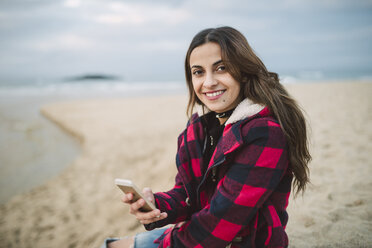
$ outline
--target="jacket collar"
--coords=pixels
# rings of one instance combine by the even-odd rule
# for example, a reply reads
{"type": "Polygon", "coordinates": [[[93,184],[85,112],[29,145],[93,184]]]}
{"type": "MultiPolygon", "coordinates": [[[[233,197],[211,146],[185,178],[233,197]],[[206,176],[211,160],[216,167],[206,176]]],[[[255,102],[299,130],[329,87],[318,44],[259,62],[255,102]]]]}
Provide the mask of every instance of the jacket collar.
{"type": "MultiPolygon", "coordinates": [[[[244,100],[239,103],[232,114],[228,119],[225,124],[227,126],[228,124],[232,124],[256,114],[263,110],[265,106],[255,103],[246,97],[244,100]]],[[[211,111],[204,106],[198,105],[197,104],[196,109],[199,117],[200,116],[207,114],[211,111]]]]}

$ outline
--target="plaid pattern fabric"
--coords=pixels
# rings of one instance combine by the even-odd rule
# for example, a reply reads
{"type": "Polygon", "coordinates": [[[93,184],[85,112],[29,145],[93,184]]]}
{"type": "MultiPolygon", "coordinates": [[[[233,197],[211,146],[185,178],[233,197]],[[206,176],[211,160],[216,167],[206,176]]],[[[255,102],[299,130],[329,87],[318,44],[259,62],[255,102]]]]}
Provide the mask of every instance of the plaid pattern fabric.
{"type": "Polygon", "coordinates": [[[168,224],[183,222],[183,225],[177,225],[163,234],[157,241],[160,247],[225,247],[230,244],[234,247],[288,247],[288,239],[284,229],[288,220],[286,209],[291,188],[292,174],[288,167],[287,144],[283,133],[278,123],[269,113],[269,109],[265,108],[257,114],[226,126],[209,163],[208,168],[203,168],[203,148],[205,133],[200,117],[195,113],[191,119],[186,129],[178,138],[178,149],[176,160],[178,171],[174,188],[167,192],[155,194],[156,204],[159,209],[168,213],[168,218],[145,226],[148,230],[168,224]],[[217,169],[217,179],[215,183],[211,179],[212,171],[217,169]]]}

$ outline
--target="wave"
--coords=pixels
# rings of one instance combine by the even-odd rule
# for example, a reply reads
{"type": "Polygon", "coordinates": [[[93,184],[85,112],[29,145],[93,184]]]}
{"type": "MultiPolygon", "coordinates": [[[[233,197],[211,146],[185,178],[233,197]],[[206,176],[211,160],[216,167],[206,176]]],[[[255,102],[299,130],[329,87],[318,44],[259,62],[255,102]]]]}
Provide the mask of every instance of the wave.
{"type": "Polygon", "coordinates": [[[361,73],[360,72],[340,71],[326,71],[328,72],[313,70],[302,70],[304,71],[299,71],[295,73],[284,74],[280,75],[280,81],[285,84],[302,83],[314,82],[335,81],[351,80],[356,81],[372,81],[372,72],[369,71],[361,73]]]}
{"type": "Polygon", "coordinates": [[[0,86],[0,95],[30,95],[34,96],[43,95],[79,96],[102,96],[123,95],[152,94],[165,94],[177,92],[182,92],[186,90],[185,83],[176,81],[170,82],[125,82],[117,81],[113,82],[104,80],[100,81],[95,80],[88,82],[64,82],[50,83],[36,84],[4,85],[0,86]]]}

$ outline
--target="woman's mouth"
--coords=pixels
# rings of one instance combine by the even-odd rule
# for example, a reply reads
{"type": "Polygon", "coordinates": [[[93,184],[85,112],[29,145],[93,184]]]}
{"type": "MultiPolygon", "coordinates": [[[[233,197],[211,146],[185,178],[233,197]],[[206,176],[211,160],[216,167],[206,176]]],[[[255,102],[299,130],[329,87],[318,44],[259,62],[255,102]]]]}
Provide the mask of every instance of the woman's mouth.
{"type": "Polygon", "coordinates": [[[226,90],[221,90],[217,91],[209,92],[204,93],[209,100],[214,100],[219,98],[225,91],[226,90]]]}

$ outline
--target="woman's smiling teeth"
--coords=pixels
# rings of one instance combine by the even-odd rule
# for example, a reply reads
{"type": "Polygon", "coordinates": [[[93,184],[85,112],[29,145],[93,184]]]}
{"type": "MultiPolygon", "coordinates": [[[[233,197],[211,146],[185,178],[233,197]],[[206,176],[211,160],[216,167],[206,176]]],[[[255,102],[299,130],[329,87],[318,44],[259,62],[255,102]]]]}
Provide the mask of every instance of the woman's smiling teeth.
{"type": "Polygon", "coordinates": [[[220,95],[224,92],[224,90],[220,90],[220,91],[211,92],[207,93],[205,93],[207,97],[214,97],[220,95]]]}

